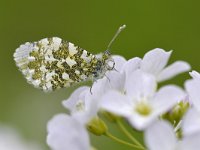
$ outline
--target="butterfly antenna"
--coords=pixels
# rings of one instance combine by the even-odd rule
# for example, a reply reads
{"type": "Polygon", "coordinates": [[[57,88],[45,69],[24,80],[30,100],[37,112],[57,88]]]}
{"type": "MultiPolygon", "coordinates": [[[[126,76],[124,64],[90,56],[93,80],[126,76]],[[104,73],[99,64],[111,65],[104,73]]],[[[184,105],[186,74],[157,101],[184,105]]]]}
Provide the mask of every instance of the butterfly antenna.
{"type": "Polygon", "coordinates": [[[112,39],[109,43],[107,47],[107,50],[108,52],[111,47],[113,43],[117,37],[121,32],[122,31],[126,28],[126,25],[122,25],[122,27],[121,25],[115,34],[112,39]]]}

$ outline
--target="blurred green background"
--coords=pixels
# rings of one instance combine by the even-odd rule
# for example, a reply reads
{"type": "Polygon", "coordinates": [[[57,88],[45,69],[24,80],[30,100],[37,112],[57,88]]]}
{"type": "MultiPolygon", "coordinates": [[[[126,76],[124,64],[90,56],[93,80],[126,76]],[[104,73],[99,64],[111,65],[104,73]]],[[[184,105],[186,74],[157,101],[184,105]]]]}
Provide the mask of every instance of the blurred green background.
{"type": "MultiPolygon", "coordinates": [[[[200,45],[200,0],[126,0],[121,1],[117,0],[58,0],[54,1],[40,0],[1,0],[0,3],[0,93],[0,122],[7,123],[15,127],[28,139],[37,141],[44,145],[45,148],[48,149],[45,143],[46,131],[46,123],[54,114],[67,111],[61,106],[61,101],[67,98],[76,87],[65,89],[55,92],[46,94],[26,83],[22,75],[18,70],[13,60],[13,53],[18,46],[28,41],[36,41],[46,37],[57,36],[72,42],[93,53],[98,53],[104,51],[108,43],[111,39],[118,27],[123,24],[127,25],[126,29],[118,38],[112,48],[112,53],[122,55],[128,59],[137,56],[142,57],[147,51],[157,47],[163,48],[166,50],[174,49],[171,62],[179,59],[188,61],[192,66],[193,69],[200,70],[200,61],[199,57],[200,45]]],[[[103,137],[97,138],[93,136],[92,144],[100,150],[119,149],[129,150],[130,148],[115,143],[103,137]]],[[[188,74],[177,77],[169,82],[175,82],[182,86],[185,78],[190,78],[188,74]]],[[[121,137],[118,130],[114,125],[113,133],[121,137]]]]}

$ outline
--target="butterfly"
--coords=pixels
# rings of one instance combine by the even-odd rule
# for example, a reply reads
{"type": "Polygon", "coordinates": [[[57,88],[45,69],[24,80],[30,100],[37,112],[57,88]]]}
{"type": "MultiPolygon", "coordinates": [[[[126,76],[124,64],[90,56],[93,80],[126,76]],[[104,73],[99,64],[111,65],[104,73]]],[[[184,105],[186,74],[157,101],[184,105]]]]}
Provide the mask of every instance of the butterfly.
{"type": "Polygon", "coordinates": [[[16,50],[14,54],[14,59],[18,68],[22,73],[30,84],[37,88],[41,89],[46,92],[56,90],[61,88],[68,87],[80,82],[89,80],[96,81],[96,80],[104,77],[106,72],[114,69],[115,63],[111,56],[109,49],[111,45],[117,36],[126,26],[122,25],[118,30],[113,38],[109,44],[107,49],[105,52],[95,55],[92,54],[78,46],[77,46],[70,42],[64,40],[58,37],[46,38],[40,40],[36,42],[27,42],[23,44],[18,48],[16,50]]]}

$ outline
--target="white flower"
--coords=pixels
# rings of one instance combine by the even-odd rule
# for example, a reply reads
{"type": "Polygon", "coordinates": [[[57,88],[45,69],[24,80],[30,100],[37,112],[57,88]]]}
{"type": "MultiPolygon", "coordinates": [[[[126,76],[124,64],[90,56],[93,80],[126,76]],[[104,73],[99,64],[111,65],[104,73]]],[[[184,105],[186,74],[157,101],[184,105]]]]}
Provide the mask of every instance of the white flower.
{"type": "Polygon", "coordinates": [[[199,150],[200,144],[200,132],[194,134],[183,138],[182,140],[178,140],[175,135],[173,127],[168,123],[164,121],[157,121],[157,122],[148,127],[146,131],[145,132],[145,141],[147,146],[149,150],[199,150]]]}
{"type": "MultiPolygon", "coordinates": [[[[69,98],[63,101],[63,106],[69,110],[72,117],[76,118],[81,124],[87,124],[93,117],[97,115],[98,109],[98,101],[97,97],[91,93],[91,91],[90,87],[84,86],[82,87],[80,87],[73,92],[69,98]],[[96,97],[96,100],[95,98],[96,97]]],[[[101,83],[100,81],[99,83],[101,83]]]]}
{"type": "Polygon", "coordinates": [[[107,86],[108,82],[109,82],[107,78],[97,80],[95,83],[93,83],[92,87],[90,87],[84,86],[80,87],[73,92],[70,97],[62,102],[63,106],[69,110],[71,115],[72,116],[82,123],[85,124],[91,120],[92,118],[96,116],[99,109],[99,101],[101,100],[101,96],[111,87],[107,86]]]}
{"type": "Polygon", "coordinates": [[[162,49],[156,48],[146,53],[142,61],[141,62],[141,70],[142,70],[149,73],[153,74],[156,78],[158,82],[164,81],[169,79],[179,74],[190,70],[190,66],[187,62],[181,61],[177,61],[170,65],[166,67],[166,66],[171,55],[172,51],[167,52],[162,49]]]}
{"type": "Polygon", "coordinates": [[[19,135],[19,133],[14,129],[4,125],[1,125],[0,128],[0,150],[42,150],[42,149],[39,145],[34,142],[27,141],[19,135]]]}
{"type": "MultiPolygon", "coordinates": [[[[196,77],[195,75],[194,79],[193,79],[186,81],[185,86],[187,92],[189,97],[189,102],[190,102],[192,106],[191,107],[186,114],[183,120],[183,129],[185,134],[187,135],[195,133],[200,131],[200,91],[199,93],[200,85],[200,81],[197,75],[196,77]]],[[[192,72],[195,73],[196,75],[196,72],[192,72]]]]}
{"type": "Polygon", "coordinates": [[[90,150],[90,145],[89,136],[83,124],[82,124],[78,121],[72,117],[69,116],[65,114],[61,114],[54,116],[49,122],[47,127],[48,129],[47,142],[49,146],[50,146],[52,150],[90,150]]]}
{"type": "Polygon", "coordinates": [[[130,75],[125,85],[125,94],[121,92],[113,90],[111,90],[106,94],[102,97],[101,106],[104,109],[111,112],[122,116],[128,119],[134,128],[141,130],[145,128],[154,120],[160,115],[165,112],[167,111],[185,96],[185,93],[179,87],[172,85],[165,86],[163,87],[157,92],[156,91],[157,84],[156,83],[155,77],[150,74],[145,73],[140,70],[137,70],[130,75]]]}
{"type": "Polygon", "coordinates": [[[114,56],[115,58],[114,60],[119,64],[117,68],[118,72],[122,74],[125,73],[126,77],[126,78],[133,72],[138,69],[140,69],[145,72],[149,73],[155,76],[157,81],[160,82],[167,80],[179,74],[190,70],[190,66],[187,62],[181,61],[177,61],[172,64],[168,66],[167,65],[169,59],[171,55],[172,51],[167,52],[162,49],[157,48],[148,52],[144,55],[143,59],[136,57],[133,58],[127,61],[122,57],[120,56],[114,56]]]}

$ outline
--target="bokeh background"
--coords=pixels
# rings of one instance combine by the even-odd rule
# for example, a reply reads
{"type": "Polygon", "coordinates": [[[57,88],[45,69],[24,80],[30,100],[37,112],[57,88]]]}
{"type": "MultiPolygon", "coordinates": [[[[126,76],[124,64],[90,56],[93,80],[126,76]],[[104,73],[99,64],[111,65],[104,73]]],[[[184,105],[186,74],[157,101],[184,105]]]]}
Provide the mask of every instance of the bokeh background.
{"type": "MultiPolygon", "coordinates": [[[[200,18],[200,0],[194,0],[134,0],[58,0],[54,1],[46,0],[1,0],[0,3],[0,123],[8,124],[14,127],[26,138],[37,142],[43,145],[45,150],[49,150],[46,144],[46,123],[55,114],[67,111],[61,106],[61,101],[67,98],[76,87],[60,90],[56,92],[46,94],[26,83],[21,73],[17,69],[13,60],[13,54],[16,48],[21,44],[28,41],[36,41],[46,37],[57,36],[72,42],[93,53],[98,53],[104,51],[115,32],[120,25],[126,24],[127,28],[118,38],[112,48],[112,53],[122,55],[127,59],[137,56],[142,57],[149,50],[158,47],[168,50],[174,50],[170,62],[177,60],[183,60],[187,61],[191,64],[193,69],[200,71],[200,18]]],[[[100,150],[107,150],[111,149],[122,150],[129,150],[130,148],[123,146],[103,137],[98,137],[92,136],[92,144],[100,150]]],[[[174,82],[182,86],[185,79],[189,78],[189,74],[184,74],[168,82],[174,82]]],[[[113,125],[112,131],[116,136],[121,136],[118,128],[113,125]]]]}

